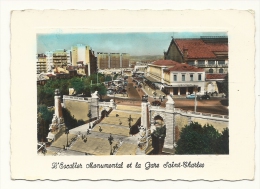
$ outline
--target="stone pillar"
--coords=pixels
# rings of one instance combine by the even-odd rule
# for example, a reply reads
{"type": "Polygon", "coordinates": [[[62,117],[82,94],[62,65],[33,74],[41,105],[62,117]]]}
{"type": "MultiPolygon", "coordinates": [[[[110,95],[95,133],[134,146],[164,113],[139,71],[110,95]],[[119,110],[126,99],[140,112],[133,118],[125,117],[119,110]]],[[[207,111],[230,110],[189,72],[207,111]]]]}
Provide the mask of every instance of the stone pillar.
{"type": "Polygon", "coordinates": [[[150,132],[149,112],[148,107],[149,104],[148,99],[148,95],[144,95],[143,97],[142,95],[142,101],[141,106],[142,110],[141,117],[141,126],[139,130],[142,137],[141,136],[140,142],[142,146],[142,153],[144,153],[148,146],[148,143],[150,132]]]}
{"type": "Polygon", "coordinates": [[[92,119],[93,117],[97,117],[98,120],[99,118],[99,100],[98,91],[96,91],[90,95],[92,96],[91,99],[90,108],[92,115],[92,119]]]}
{"type": "Polygon", "coordinates": [[[142,110],[141,119],[141,125],[147,130],[149,128],[149,124],[148,120],[149,120],[148,103],[148,100],[143,98],[141,105],[142,110]]]}
{"type": "Polygon", "coordinates": [[[59,89],[56,89],[55,92],[54,100],[55,102],[55,114],[57,118],[63,117],[62,116],[62,111],[61,102],[59,89]]]}
{"type": "Polygon", "coordinates": [[[174,148],[175,129],[175,116],[174,111],[175,107],[173,99],[168,95],[167,96],[168,101],[166,102],[165,115],[166,134],[166,135],[163,148],[166,149],[173,150],[174,148]]]}

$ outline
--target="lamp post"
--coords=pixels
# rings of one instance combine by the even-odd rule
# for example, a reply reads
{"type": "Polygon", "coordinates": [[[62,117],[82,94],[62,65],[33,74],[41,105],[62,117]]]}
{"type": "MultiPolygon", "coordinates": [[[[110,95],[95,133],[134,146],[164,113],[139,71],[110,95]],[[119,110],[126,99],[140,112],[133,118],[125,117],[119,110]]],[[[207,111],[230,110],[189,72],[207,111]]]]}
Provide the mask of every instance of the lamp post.
{"type": "Polygon", "coordinates": [[[112,148],[112,143],[114,139],[113,138],[110,132],[110,136],[108,138],[109,143],[111,147],[110,155],[113,155],[112,148]]]}
{"type": "Polygon", "coordinates": [[[197,92],[196,94],[197,90],[197,85],[194,85],[195,93],[195,103],[194,101],[195,105],[194,108],[194,112],[196,112],[197,108],[197,92]]]}
{"type": "Polygon", "coordinates": [[[128,120],[129,124],[129,128],[131,128],[131,121],[133,121],[133,117],[132,119],[130,114],[128,120]]]}
{"type": "Polygon", "coordinates": [[[91,110],[89,110],[89,112],[87,116],[88,116],[89,120],[89,129],[91,129],[91,123],[90,123],[92,115],[91,112],[91,110]]]}
{"type": "Polygon", "coordinates": [[[66,135],[67,133],[67,143],[66,147],[69,147],[68,142],[68,138],[69,130],[66,126],[65,133],[66,135]]]}
{"type": "Polygon", "coordinates": [[[96,72],[97,74],[97,86],[98,84],[98,67],[96,72]]]}

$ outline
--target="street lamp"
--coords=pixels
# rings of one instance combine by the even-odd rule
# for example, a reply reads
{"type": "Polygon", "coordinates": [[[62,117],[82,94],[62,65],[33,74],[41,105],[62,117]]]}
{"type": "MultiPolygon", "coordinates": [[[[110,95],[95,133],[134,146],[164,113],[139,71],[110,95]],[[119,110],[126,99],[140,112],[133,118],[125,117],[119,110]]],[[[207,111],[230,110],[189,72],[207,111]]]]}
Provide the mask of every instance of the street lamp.
{"type": "Polygon", "coordinates": [[[110,155],[113,155],[112,148],[112,143],[114,139],[111,134],[110,132],[110,136],[108,138],[109,143],[111,147],[110,155]]]}
{"type": "Polygon", "coordinates": [[[97,74],[97,86],[98,84],[98,67],[96,72],[97,74]]]}
{"type": "Polygon", "coordinates": [[[87,116],[88,116],[89,120],[89,129],[91,129],[91,123],[90,123],[92,115],[91,112],[91,110],[89,110],[89,112],[87,116]]]}
{"type": "Polygon", "coordinates": [[[129,128],[131,128],[131,121],[133,121],[133,117],[132,119],[130,114],[128,120],[129,124],[129,128]]]}
{"type": "Polygon", "coordinates": [[[66,127],[65,132],[66,135],[67,133],[67,143],[66,147],[69,147],[68,142],[68,137],[69,131],[68,127],[66,127]]]}
{"type": "Polygon", "coordinates": [[[194,84],[195,94],[195,103],[194,101],[195,105],[194,108],[194,112],[196,112],[197,108],[197,92],[196,94],[197,88],[199,86],[195,85],[194,84]]]}

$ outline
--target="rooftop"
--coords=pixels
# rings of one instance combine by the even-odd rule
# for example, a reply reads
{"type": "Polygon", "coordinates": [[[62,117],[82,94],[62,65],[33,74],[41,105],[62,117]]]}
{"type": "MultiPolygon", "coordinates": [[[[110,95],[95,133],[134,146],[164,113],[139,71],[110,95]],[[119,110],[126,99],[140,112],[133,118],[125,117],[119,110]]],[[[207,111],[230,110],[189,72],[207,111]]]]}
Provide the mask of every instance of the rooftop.
{"type": "Polygon", "coordinates": [[[193,66],[191,66],[185,63],[180,64],[181,63],[174,65],[175,66],[168,68],[170,69],[165,70],[166,72],[169,71],[173,71],[188,72],[204,72],[204,69],[195,67],[193,66]]]}
{"type": "Polygon", "coordinates": [[[173,66],[177,64],[178,64],[180,63],[172,60],[158,60],[154,62],[153,65],[164,66],[173,66]]]}

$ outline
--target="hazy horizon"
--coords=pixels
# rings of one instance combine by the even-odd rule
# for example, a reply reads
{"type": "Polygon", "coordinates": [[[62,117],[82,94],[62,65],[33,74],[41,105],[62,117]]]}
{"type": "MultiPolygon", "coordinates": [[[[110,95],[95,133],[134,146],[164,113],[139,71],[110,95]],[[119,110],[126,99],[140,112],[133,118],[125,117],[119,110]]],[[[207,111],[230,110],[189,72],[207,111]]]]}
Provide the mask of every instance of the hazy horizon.
{"type": "Polygon", "coordinates": [[[128,53],[132,56],[144,56],[163,55],[163,51],[167,51],[171,41],[173,35],[176,38],[198,38],[201,36],[227,36],[227,32],[151,32],[147,33],[141,32],[130,32],[128,33],[81,33],[69,34],[67,33],[37,34],[37,53],[44,53],[47,51],[53,51],[57,49],[64,49],[69,50],[73,46],[80,44],[90,46],[95,53],[100,52],[115,53],[128,53]]]}

